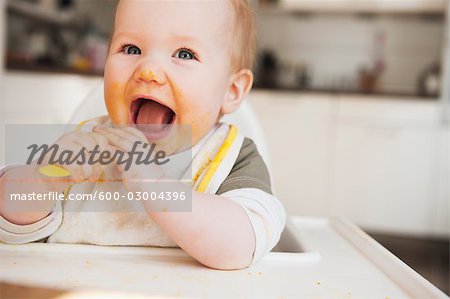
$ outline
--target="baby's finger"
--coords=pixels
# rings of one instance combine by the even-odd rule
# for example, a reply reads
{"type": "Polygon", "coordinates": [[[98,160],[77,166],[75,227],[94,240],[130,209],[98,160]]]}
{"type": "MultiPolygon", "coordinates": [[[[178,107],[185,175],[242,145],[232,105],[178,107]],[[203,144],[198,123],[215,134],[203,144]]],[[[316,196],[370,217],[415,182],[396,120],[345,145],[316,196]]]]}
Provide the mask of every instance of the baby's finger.
{"type": "Polygon", "coordinates": [[[89,156],[86,149],[84,149],[85,157],[87,157],[87,158],[80,166],[83,172],[82,176],[82,180],[86,180],[90,178],[94,175],[94,166],[89,163],[88,158],[89,156]]]}
{"type": "Polygon", "coordinates": [[[108,152],[109,154],[106,158],[104,155],[101,161],[100,160],[100,154],[96,158],[96,159],[101,162],[93,164],[94,170],[94,179],[97,180],[103,171],[104,165],[108,164],[108,163],[114,154],[115,149],[111,146],[109,145],[108,140],[106,137],[98,133],[93,132],[89,134],[96,142],[99,147],[100,152],[108,152]]]}
{"type": "Polygon", "coordinates": [[[73,142],[79,137],[79,133],[81,133],[77,131],[73,131],[64,134],[59,138],[58,139],[55,143],[60,144],[68,144],[73,142]]]}
{"type": "Polygon", "coordinates": [[[121,129],[127,132],[132,135],[140,141],[144,143],[148,143],[148,141],[145,135],[141,131],[134,127],[128,126],[126,126],[121,129]]]}
{"type": "Polygon", "coordinates": [[[133,132],[131,127],[127,126],[119,126],[121,127],[117,127],[111,128],[107,127],[106,129],[110,131],[125,139],[129,140],[134,143],[134,142],[139,141],[143,142],[147,140],[146,139],[145,136],[141,136],[139,131],[135,132],[133,132]]]}
{"type": "Polygon", "coordinates": [[[122,127],[115,128],[111,128],[117,135],[132,142],[133,144],[138,141],[144,142],[145,139],[144,139],[136,133],[133,133],[127,130],[125,130],[126,126],[120,126],[122,127]]]}
{"type": "Polygon", "coordinates": [[[83,164],[79,164],[83,171],[83,178],[84,180],[89,179],[93,176],[95,171],[91,161],[90,160],[91,154],[93,154],[89,152],[94,150],[94,149],[97,145],[94,139],[86,134],[85,132],[76,142],[78,144],[84,149],[84,154],[85,160],[80,162],[83,164]]]}
{"type": "Polygon", "coordinates": [[[85,148],[87,149],[85,150],[91,151],[94,149],[97,144],[96,140],[88,133],[82,133],[80,132],[79,138],[78,138],[73,142],[80,145],[85,148]]]}
{"type": "Polygon", "coordinates": [[[129,138],[129,134],[125,134],[122,132],[118,132],[118,129],[99,127],[94,127],[94,132],[98,133],[104,136],[108,139],[109,144],[119,148],[121,150],[126,152],[131,151],[134,141],[129,138]]]}
{"type": "Polygon", "coordinates": [[[122,157],[116,157],[116,161],[115,159],[117,169],[121,172],[123,172],[125,167],[126,161],[128,161],[129,155],[121,149],[114,146],[111,146],[112,150],[115,152],[119,151],[123,153],[121,156],[122,157]]]}
{"type": "Polygon", "coordinates": [[[60,148],[58,152],[59,159],[56,162],[57,165],[59,165],[69,171],[71,175],[71,178],[76,181],[80,181],[84,179],[84,172],[82,168],[77,163],[73,161],[78,153],[83,150],[83,147],[77,144],[72,143],[74,144],[69,144],[60,148]],[[71,153],[70,161],[67,161],[70,159],[64,159],[64,161],[61,159],[65,158],[60,154],[64,152],[71,153]]]}
{"type": "Polygon", "coordinates": [[[95,132],[91,132],[90,135],[95,141],[98,146],[99,144],[99,151],[102,152],[108,151],[112,156],[113,151],[112,147],[109,144],[107,137],[106,137],[103,135],[95,132]]]}

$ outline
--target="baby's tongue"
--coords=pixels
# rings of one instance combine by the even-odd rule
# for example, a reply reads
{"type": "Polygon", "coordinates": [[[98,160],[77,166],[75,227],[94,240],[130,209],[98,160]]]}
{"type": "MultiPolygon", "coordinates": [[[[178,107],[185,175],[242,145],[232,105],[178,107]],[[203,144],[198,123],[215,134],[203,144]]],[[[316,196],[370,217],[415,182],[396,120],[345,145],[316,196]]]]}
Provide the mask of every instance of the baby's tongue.
{"type": "Polygon", "coordinates": [[[155,132],[156,131],[160,131],[164,129],[167,124],[171,121],[171,116],[172,112],[169,108],[154,101],[149,100],[143,102],[138,113],[136,121],[138,125],[150,125],[146,126],[146,130],[155,132]]]}

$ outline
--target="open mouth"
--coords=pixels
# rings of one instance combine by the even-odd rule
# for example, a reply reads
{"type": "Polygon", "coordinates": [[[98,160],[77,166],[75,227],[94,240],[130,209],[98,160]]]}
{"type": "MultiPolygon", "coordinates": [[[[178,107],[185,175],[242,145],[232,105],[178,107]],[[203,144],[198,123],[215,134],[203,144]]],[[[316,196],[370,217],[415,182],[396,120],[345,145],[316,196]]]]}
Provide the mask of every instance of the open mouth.
{"type": "Polygon", "coordinates": [[[169,130],[175,121],[176,113],[170,108],[158,102],[151,99],[139,98],[137,100],[133,101],[130,108],[130,112],[133,123],[142,131],[146,134],[149,139],[157,139],[163,137],[169,130]]]}

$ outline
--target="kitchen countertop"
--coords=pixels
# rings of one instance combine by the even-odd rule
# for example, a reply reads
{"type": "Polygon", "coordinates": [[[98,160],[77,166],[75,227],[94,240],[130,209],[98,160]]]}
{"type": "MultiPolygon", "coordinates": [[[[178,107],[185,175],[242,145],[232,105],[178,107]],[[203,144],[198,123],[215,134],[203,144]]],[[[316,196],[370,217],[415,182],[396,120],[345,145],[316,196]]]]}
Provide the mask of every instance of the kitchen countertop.
{"type": "Polygon", "coordinates": [[[393,98],[409,100],[439,101],[438,97],[418,95],[418,94],[394,92],[382,92],[382,91],[370,93],[366,93],[358,91],[346,90],[324,89],[304,89],[293,87],[279,87],[271,88],[257,87],[253,87],[251,92],[262,92],[285,93],[293,93],[326,95],[347,96],[357,96],[361,97],[377,99],[382,98],[393,98]]]}

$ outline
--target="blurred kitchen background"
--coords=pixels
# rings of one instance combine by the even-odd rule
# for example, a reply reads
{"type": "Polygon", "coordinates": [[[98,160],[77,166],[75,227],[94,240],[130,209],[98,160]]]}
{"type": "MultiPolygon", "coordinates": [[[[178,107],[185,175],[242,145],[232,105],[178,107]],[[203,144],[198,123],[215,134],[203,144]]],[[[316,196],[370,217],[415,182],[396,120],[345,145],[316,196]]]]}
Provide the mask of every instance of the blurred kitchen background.
{"type": "MultiPolygon", "coordinates": [[[[450,40],[449,3],[445,0],[253,0],[258,33],[257,64],[254,69],[256,81],[248,100],[257,113],[267,136],[271,157],[270,166],[277,193],[290,214],[349,218],[411,266],[449,294],[450,183],[450,40]]],[[[0,26],[3,37],[0,41],[0,76],[1,80],[0,121],[4,123],[66,123],[75,109],[94,87],[99,86],[111,31],[116,0],[0,0],[0,26]]],[[[3,152],[0,152],[0,162],[4,163],[3,152]]]]}

